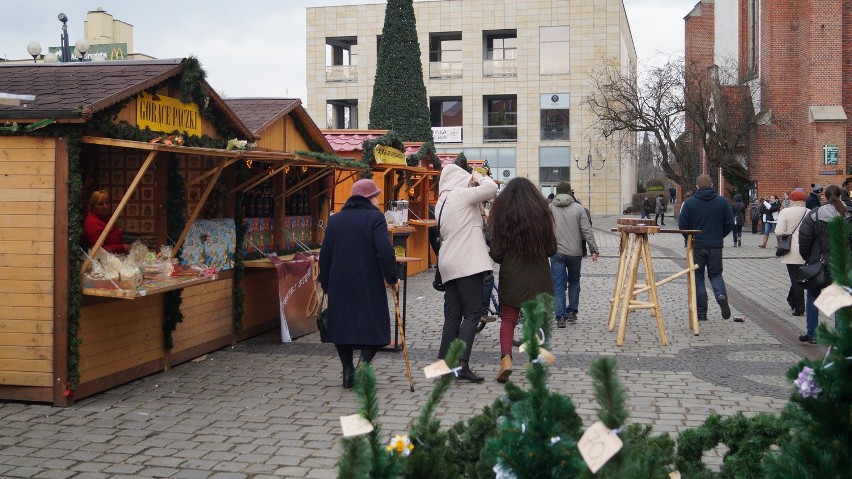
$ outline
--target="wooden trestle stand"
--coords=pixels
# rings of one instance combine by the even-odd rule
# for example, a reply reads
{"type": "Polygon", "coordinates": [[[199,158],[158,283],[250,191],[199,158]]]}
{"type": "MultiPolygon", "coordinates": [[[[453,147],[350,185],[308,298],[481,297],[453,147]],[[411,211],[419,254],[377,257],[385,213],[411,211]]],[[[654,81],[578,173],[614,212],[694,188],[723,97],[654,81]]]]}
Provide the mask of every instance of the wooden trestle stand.
{"type": "Polygon", "coordinates": [[[662,230],[649,219],[619,218],[613,231],[620,232],[620,255],[617,272],[617,277],[609,315],[608,330],[612,331],[619,316],[619,326],[616,345],[623,345],[626,332],[628,315],[632,310],[649,309],[656,318],[662,344],[668,346],[660,305],[657,287],[687,274],[687,291],[689,323],[694,335],[700,334],[697,318],[697,299],[695,285],[695,271],[693,237],[701,230],[662,230]],[[660,281],[655,280],[648,236],[656,233],[673,233],[685,235],[686,241],[686,268],[660,281]],[[637,283],[640,262],[645,266],[645,284],[637,283]],[[638,294],[646,292],[649,296],[648,301],[641,301],[635,298],[638,294]]]}

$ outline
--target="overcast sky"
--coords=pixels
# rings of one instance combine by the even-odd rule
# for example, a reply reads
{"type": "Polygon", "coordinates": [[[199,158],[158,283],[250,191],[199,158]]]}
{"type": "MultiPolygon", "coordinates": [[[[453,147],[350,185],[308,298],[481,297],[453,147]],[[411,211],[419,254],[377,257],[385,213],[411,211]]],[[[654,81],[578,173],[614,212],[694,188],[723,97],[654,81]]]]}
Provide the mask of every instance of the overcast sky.
{"type": "MultiPolygon", "coordinates": [[[[25,47],[33,40],[41,44],[44,51],[60,45],[61,24],[56,17],[61,12],[68,16],[69,42],[72,46],[83,34],[83,22],[88,11],[103,8],[115,18],[134,26],[134,50],[158,58],[178,58],[193,55],[199,58],[212,87],[225,97],[285,97],[306,99],[305,70],[305,8],[324,5],[384,3],[376,0],[245,0],[241,2],[210,0],[202,2],[150,0],[143,2],[122,0],[2,0],[0,14],[0,56],[9,59],[29,58],[25,47]]],[[[699,0],[624,0],[640,63],[655,57],[660,58],[659,52],[683,54],[683,18],[699,0]]]]}

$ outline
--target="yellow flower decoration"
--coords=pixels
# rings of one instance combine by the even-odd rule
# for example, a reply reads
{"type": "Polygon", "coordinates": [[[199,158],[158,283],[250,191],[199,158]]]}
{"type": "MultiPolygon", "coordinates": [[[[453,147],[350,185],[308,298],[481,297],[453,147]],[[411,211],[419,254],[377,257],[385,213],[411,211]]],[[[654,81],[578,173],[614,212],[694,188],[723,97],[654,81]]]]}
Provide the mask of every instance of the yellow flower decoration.
{"type": "Polygon", "coordinates": [[[387,447],[387,451],[394,452],[401,454],[403,457],[407,457],[413,449],[414,447],[410,440],[407,436],[396,435],[395,437],[391,439],[390,443],[387,447]]]}

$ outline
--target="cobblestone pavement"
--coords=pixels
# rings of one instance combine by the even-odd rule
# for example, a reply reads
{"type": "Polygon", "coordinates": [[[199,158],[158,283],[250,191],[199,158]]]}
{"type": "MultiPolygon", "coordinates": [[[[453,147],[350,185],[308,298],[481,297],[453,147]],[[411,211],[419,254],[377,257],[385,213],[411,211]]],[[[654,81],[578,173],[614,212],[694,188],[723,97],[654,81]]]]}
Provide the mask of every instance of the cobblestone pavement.
{"type": "MultiPolygon", "coordinates": [[[[358,410],[354,393],[340,388],[340,365],[332,345],[321,344],[315,334],[282,345],[273,331],[190,362],[80,401],[68,408],[16,403],[0,404],[0,477],[75,478],[136,477],[198,478],[334,477],[339,453],[339,417],[358,410]]],[[[630,314],[625,345],[615,346],[616,333],[607,331],[606,325],[618,258],[618,235],[610,232],[616,217],[593,220],[602,255],[597,264],[584,259],[579,322],[554,331],[553,350],[558,359],[551,369],[550,387],[570,395],[586,424],[593,423],[596,409],[587,368],[594,358],[605,354],[618,358],[620,375],[627,387],[632,421],[651,424],[656,432],[675,432],[701,424],[708,414],[780,412],[791,390],[784,377],[785,370],[803,356],[820,356],[822,347],[799,344],[796,337],[804,330],[804,318],[791,316],[785,300],[788,284],[785,267],[773,256],[774,248],[758,249],[761,236],[744,233],[742,248],[725,247],[725,276],[734,316],[746,315],[745,323],[722,320],[717,306],[711,301],[708,321],[700,323],[701,333],[695,337],[688,328],[685,281],[682,277],[660,287],[661,302],[669,346],[661,346],[654,318],[646,310],[630,314]]],[[[408,281],[407,340],[417,391],[410,393],[402,353],[382,352],[375,359],[384,433],[402,433],[416,416],[431,388],[421,369],[435,360],[442,320],[442,297],[431,288],[431,273],[418,274],[408,281]]],[[[502,394],[502,386],[492,380],[499,366],[499,323],[490,323],[477,337],[470,365],[488,380],[482,384],[456,383],[436,411],[445,427],[467,418],[502,394]]],[[[683,238],[676,234],[651,235],[653,262],[658,280],[684,268],[683,238]]],[[[511,379],[524,386],[526,380],[517,370],[511,379]]]]}

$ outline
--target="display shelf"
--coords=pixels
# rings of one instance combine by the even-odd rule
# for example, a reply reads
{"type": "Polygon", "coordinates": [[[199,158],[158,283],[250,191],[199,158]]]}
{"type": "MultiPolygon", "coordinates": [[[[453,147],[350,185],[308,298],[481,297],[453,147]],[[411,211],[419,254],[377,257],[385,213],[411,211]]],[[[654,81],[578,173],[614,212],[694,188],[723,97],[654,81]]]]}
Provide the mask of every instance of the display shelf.
{"type": "Polygon", "coordinates": [[[437,220],[431,219],[423,219],[419,220],[409,220],[408,223],[409,225],[418,226],[424,226],[428,227],[437,226],[437,220]]]}
{"type": "Polygon", "coordinates": [[[142,285],[132,290],[124,289],[82,288],[82,294],[91,296],[106,297],[131,300],[136,298],[180,289],[199,284],[215,281],[219,275],[211,275],[213,276],[195,277],[168,277],[161,280],[151,280],[143,281],[142,285]]]}
{"type": "MultiPolygon", "coordinates": [[[[244,267],[249,268],[275,268],[275,266],[268,257],[251,260],[247,260],[243,261],[244,267]]],[[[287,261],[291,260],[295,257],[295,253],[284,255],[277,257],[282,261],[287,261]]],[[[311,254],[319,254],[320,248],[316,248],[311,250],[311,254]]]]}

